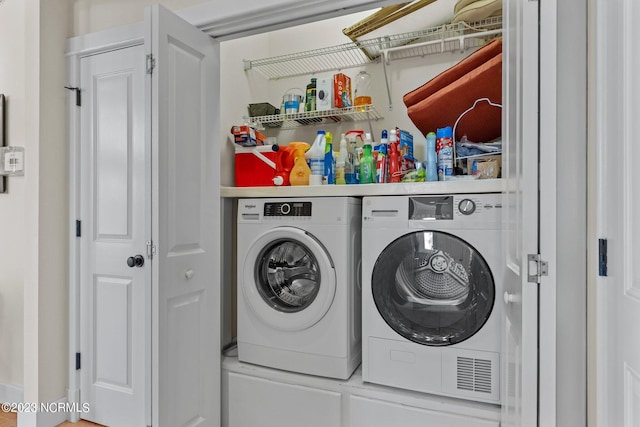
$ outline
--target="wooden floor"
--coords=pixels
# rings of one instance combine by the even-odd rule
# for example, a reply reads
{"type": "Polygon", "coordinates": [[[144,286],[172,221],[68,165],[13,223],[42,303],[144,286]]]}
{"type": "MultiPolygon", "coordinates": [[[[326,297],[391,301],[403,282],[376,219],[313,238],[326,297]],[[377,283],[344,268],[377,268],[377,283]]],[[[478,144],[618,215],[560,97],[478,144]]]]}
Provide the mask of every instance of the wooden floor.
{"type": "MultiPolygon", "coordinates": [[[[17,427],[17,414],[10,412],[8,413],[0,411],[0,427],[17,427]]],[[[82,420],[76,423],[64,422],[56,427],[101,427],[100,425],[86,421],[82,420]]]]}

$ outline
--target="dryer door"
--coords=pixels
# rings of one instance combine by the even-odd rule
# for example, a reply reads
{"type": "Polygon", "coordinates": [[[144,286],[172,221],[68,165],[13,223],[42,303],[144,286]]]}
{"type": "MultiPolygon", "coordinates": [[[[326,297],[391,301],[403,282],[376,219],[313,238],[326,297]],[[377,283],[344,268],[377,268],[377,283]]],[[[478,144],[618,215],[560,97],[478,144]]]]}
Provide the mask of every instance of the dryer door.
{"type": "Polygon", "coordinates": [[[243,283],[239,284],[250,307],[259,318],[271,327],[288,331],[303,330],[317,323],[327,312],[332,304],[336,289],[336,276],[334,266],[330,256],[322,244],[308,232],[294,227],[279,227],[270,230],[259,236],[247,253],[244,264],[243,283]]]}
{"type": "Polygon", "coordinates": [[[379,255],[372,272],[372,294],[379,313],[391,328],[406,339],[428,346],[444,346],[458,343],[472,336],[481,329],[489,317],[493,308],[495,296],[495,286],[493,276],[484,258],[468,243],[454,235],[438,231],[420,231],[404,235],[391,243],[379,255]]]}

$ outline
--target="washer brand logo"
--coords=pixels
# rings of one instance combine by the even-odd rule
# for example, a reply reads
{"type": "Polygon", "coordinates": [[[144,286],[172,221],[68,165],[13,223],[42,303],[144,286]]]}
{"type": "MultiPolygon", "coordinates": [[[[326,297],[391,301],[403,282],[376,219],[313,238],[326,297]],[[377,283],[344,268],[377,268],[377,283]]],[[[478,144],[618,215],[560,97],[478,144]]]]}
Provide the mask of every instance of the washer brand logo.
{"type": "Polygon", "coordinates": [[[257,205],[252,204],[250,205],[245,205],[243,206],[247,209],[253,209],[257,207],[257,205]]]}

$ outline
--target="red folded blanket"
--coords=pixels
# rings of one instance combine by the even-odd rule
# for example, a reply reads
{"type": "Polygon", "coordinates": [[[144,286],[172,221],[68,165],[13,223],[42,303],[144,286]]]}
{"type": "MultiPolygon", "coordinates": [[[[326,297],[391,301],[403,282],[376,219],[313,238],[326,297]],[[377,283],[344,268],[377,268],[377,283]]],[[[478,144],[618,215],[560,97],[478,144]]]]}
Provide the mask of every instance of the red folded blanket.
{"type": "Polygon", "coordinates": [[[502,52],[502,39],[495,39],[465,58],[457,64],[435,77],[423,85],[412,91],[404,95],[403,100],[406,106],[409,107],[426,98],[446,86],[452,83],[498,54],[502,52]]]}
{"type": "MultiPolygon", "coordinates": [[[[434,85],[424,92],[431,92],[408,107],[407,111],[410,118],[423,135],[442,127],[454,125],[459,116],[473,104],[478,98],[488,98],[495,103],[502,104],[502,53],[499,53],[446,85],[439,85],[438,89],[432,92],[434,85]]],[[[457,126],[454,138],[457,142],[465,133],[469,140],[475,142],[487,142],[501,136],[501,109],[483,102],[463,116],[457,126]]],[[[446,71],[437,77],[450,72],[446,71]]],[[[451,69],[459,68],[459,64],[451,69]]]]}

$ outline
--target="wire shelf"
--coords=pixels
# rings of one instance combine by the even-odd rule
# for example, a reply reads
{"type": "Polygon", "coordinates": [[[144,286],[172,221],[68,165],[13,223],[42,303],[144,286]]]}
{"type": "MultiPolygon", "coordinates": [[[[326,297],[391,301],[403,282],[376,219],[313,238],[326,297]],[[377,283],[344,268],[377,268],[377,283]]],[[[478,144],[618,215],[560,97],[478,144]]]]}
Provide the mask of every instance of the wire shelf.
{"type": "Polygon", "coordinates": [[[379,61],[383,52],[388,52],[386,60],[412,57],[481,46],[499,35],[502,24],[502,17],[498,16],[474,23],[459,22],[454,24],[447,24],[418,31],[363,40],[330,47],[253,60],[244,60],[244,71],[255,70],[270,81],[289,77],[313,74],[356,67],[379,61]],[[437,41],[442,40],[441,44],[429,43],[425,46],[414,46],[421,43],[437,41]]]}
{"type": "Polygon", "coordinates": [[[315,111],[287,114],[250,117],[244,117],[259,129],[270,128],[290,129],[302,126],[332,124],[347,122],[378,120],[383,118],[373,105],[362,105],[362,106],[328,110],[324,111],[315,111]]]}

